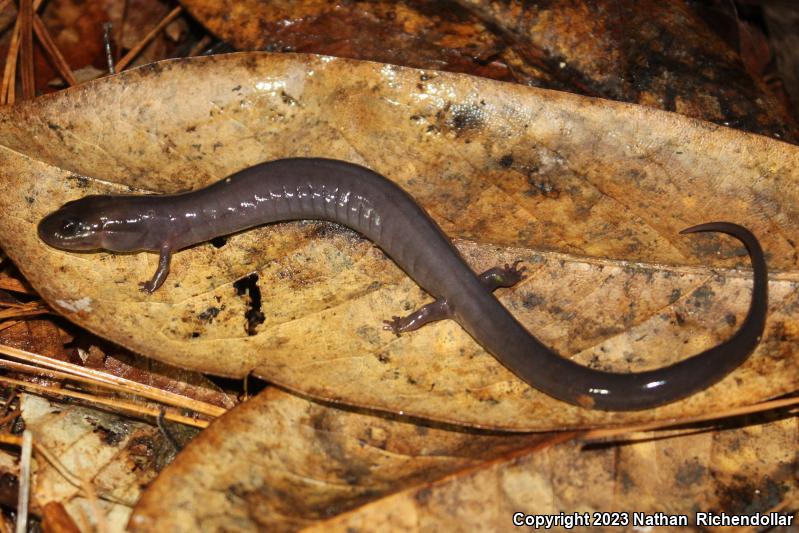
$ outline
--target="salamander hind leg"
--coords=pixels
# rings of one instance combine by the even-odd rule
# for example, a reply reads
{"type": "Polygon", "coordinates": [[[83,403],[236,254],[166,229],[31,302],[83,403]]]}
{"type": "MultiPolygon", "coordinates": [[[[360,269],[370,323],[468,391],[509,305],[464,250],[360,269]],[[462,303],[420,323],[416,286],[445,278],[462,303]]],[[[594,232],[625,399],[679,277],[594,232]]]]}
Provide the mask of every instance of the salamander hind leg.
{"type": "Polygon", "coordinates": [[[145,282],[140,282],[139,285],[141,291],[151,294],[163,284],[167,277],[169,272],[172,253],[172,247],[168,244],[164,244],[161,248],[159,254],[159,263],[156,271],[151,279],[145,282]]]}
{"type": "Polygon", "coordinates": [[[423,306],[409,315],[403,317],[393,316],[391,320],[384,320],[384,329],[389,330],[398,336],[402,333],[412,331],[418,329],[428,323],[450,318],[451,312],[445,299],[439,299],[423,306]]]}
{"type": "MultiPolygon", "coordinates": [[[[429,323],[450,318],[452,313],[446,300],[441,298],[424,306],[404,317],[393,316],[391,320],[384,320],[384,329],[392,331],[396,335],[415,330],[429,323]]],[[[493,291],[501,287],[506,288],[511,287],[523,279],[526,267],[519,267],[520,261],[515,261],[512,265],[506,264],[502,267],[494,267],[484,272],[478,276],[481,282],[489,291],[493,291]]]]}
{"type": "Polygon", "coordinates": [[[498,288],[508,288],[515,285],[524,278],[524,273],[527,269],[523,266],[521,267],[517,266],[523,261],[518,260],[510,265],[506,263],[503,267],[495,267],[488,270],[479,275],[479,278],[485,287],[492,291],[498,288]]]}

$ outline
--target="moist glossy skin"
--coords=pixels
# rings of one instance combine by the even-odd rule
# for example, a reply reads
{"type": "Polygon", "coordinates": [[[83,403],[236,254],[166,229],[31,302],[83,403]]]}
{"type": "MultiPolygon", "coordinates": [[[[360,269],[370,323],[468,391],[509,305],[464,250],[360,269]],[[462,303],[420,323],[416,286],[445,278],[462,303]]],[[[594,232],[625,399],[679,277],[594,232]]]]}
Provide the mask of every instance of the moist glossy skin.
{"type": "Polygon", "coordinates": [[[639,410],[669,403],[711,386],[742,363],[757,346],[765,325],[767,301],[767,270],[759,242],[748,230],[733,223],[715,222],[688,228],[681,233],[712,231],[730,234],[746,245],[752,263],[754,284],[749,311],[739,330],[725,342],[673,365],[640,373],[610,373],[582,366],[550,350],[524,328],[490,292],[497,286],[508,286],[522,277],[515,266],[491,270],[480,278],[473,273],[437,225],[411,197],[391,181],[364,167],[341,161],[299,157],[263,163],[238,172],[206,188],[183,194],[151,196],[92,196],[72,202],[44,218],[38,227],[41,239],[55,247],[68,250],[153,251],[160,253],[159,270],[143,289],[152,293],[167,277],[171,253],[194,244],[270,222],[304,219],[320,219],[336,222],[356,230],[378,245],[415,281],[438,300],[414,315],[387,323],[396,333],[413,330],[427,322],[447,317],[453,318],[483,347],[529,385],[563,401],[589,408],[608,410],[639,410]]]}

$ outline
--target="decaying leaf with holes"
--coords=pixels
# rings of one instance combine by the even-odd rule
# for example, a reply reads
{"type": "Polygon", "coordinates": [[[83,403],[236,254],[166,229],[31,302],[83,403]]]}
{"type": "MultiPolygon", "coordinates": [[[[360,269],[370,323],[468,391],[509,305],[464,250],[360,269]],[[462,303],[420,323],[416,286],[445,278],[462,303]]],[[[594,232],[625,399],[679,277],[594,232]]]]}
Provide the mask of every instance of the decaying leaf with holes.
{"type": "Polygon", "coordinates": [[[0,114],[0,163],[4,172],[0,195],[12,214],[0,219],[0,243],[42,295],[68,318],[136,351],[169,363],[237,377],[250,372],[315,397],[466,424],[517,429],[561,428],[687,416],[794,391],[799,380],[796,350],[799,219],[799,150],[794,146],[641,107],[581,98],[465,76],[313,56],[244,54],[156,64],[45,98],[0,114]],[[381,329],[383,319],[419,306],[428,297],[374,246],[341,227],[304,221],[263,227],[176,253],[168,283],[153,295],[141,294],[136,283],[152,274],[157,256],[66,253],[46,247],[34,233],[39,219],[66,201],[94,193],[169,192],[198,188],[258,162],[293,156],[327,157],[360,163],[392,179],[415,197],[452,238],[475,271],[520,259],[532,268],[526,282],[498,296],[530,331],[565,356],[598,368],[625,372],[658,367],[708,347],[731,335],[749,303],[751,280],[742,250],[729,239],[714,236],[680,237],[676,232],[694,223],[729,218],[759,235],[773,270],[769,289],[772,303],[765,338],[747,364],[708,391],[657,410],[628,414],[593,412],[560,403],[528,387],[485,352],[456,324],[445,321],[397,338],[381,329]]]}
{"type": "MultiPolygon", "coordinates": [[[[23,393],[21,397],[22,415],[26,428],[32,432],[37,460],[34,472],[31,499],[33,512],[40,515],[47,502],[60,502],[75,522],[96,520],[100,510],[108,530],[122,530],[145,485],[152,481],[174,452],[168,443],[153,426],[89,408],[47,400],[39,397],[23,393]],[[86,492],[87,483],[92,487],[93,495],[86,492]]],[[[2,453],[0,457],[0,472],[15,472],[16,458],[2,453]]]]}

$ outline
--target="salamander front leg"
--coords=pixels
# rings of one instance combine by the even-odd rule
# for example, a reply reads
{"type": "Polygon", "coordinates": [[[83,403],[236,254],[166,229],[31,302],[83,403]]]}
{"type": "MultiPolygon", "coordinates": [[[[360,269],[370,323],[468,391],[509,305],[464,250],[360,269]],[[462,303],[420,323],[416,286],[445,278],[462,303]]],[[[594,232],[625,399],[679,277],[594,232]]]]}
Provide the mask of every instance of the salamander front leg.
{"type": "Polygon", "coordinates": [[[142,292],[152,293],[160,287],[164,282],[169,272],[172,253],[172,246],[169,244],[163,244],[160,250],[159,261],[157,269],[151,280],[139,283],[140,289],[142,292]]]}
{"type": "MultiPolygon", "coordinates": [[[[408,315],[403,317],[393,316],[391,320],[384,320],[384,329],[392,331],[398,336],[402,333],[415,330],[429,323],[450,318],[452,313],[445,299],[441,298],[433,302],[425,305],[408,315]]],[[[502,267],[494,267],[484,272],[478,276],[483,285],[491,292],[501,287],[505,288],[513,286],[521,280],[526,267],[517,267],[522,261],[517,261],[510,265],[506,264],[502,267]]]]}

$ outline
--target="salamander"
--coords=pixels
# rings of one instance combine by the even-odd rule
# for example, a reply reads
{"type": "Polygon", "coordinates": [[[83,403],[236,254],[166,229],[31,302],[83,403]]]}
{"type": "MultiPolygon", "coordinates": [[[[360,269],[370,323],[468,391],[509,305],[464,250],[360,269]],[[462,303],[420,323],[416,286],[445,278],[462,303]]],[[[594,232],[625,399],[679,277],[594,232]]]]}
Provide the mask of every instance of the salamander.
{"type": "Polygon", "coordinates": [[[244,169],[204,188],[184,193],[157,195],[95,195],[72,201],[40,220],[38,235],[48,245],[67,251],[156,252],[161,256],[154,277],[142,284],[142,290],[152,293],[166,280],[172,254],[180,249],[266,223],[303,219],[327,220],[353,228],[378,246],[436,300],[405,317],[394,317],[383,326],[399,335],[440,319],[453,318],[487,351],[529,385],[553,397],[580,406],[605,410],[641,410],[676,401],[713,385],[745,361],[761,339],[767,315],[767,269],[760,243],[748,229],[730,222],[713,222],[686,228],[680,233],[719,232],[733,236],[746,246],[752,266],[754,284],[748,313],[737,331],[724,342],[674,364],[648,371],[621,373],[603,371],[578,364],[548,348],[522,326],[492,293],[496,288],[511,286],[523,278],[524,268],[517,263],[494,268],[478,276],[470,268],[438,225],[408,193],[390,180],[365,167],[342,161],[319,158],[290,158],[267,162],[244,169]]]}

